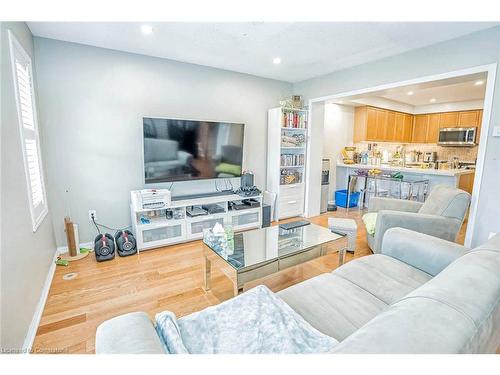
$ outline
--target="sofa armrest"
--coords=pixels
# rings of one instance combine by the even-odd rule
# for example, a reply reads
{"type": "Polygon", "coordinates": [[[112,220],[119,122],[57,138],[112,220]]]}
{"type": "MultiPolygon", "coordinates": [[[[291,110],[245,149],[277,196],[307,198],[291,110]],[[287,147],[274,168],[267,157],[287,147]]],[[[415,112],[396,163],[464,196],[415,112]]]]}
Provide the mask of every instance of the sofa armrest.
{"type": "Polygon", "coordinates": [[[177,158],[183,166],[184,165],[190,165],[192,161],[193,155],[185,151],[180,150],[180,151],[177,152],[177,158]]]}
{"type": "Polygon", "coordinates": [[[376,197],[372,197],[369,201],[369,212],[377,212],[381,210],[391,210],[398,211],[413,212],[415,213],[419,211],[423,204],[423,203],[415,201],[406,200],[390,198],[376,197]]]}
{"type": "Polygon", "coordinates": [[[434,276],[440,272],[455,260],[469,250],[468,248],[458,244],[438,238],[406,229],[402,228],[390,228],[385,234],[382,245],[382,254],[392,257],[434,276]]]}
{"type": "Polygon", "coordinates": [[[451,218],[435,215],[389,210],[380,210],[377,215],[377,219],[375,228],[374,251],[380,252],[381,247],[384,234],[388,229],[398,227],[409,229],[417,232],[426,234],[449,241],[454,242],[461,225],[461,221],[451,218]]]}
{"type": "Polygon", "coordinates": [[[147,314],[143,312],[133,312],[135,313],[124,314],[106,321],[97,327],[95,347],[96,354],[166,354],[165,350],[152,322],[147,314]]]}

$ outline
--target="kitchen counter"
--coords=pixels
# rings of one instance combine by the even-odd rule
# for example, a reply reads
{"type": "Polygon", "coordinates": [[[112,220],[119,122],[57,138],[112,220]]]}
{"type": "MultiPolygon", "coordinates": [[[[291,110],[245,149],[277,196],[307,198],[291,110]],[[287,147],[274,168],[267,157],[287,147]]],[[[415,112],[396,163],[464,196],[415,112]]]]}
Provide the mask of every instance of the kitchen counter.
{"type": "Polygon", "coordinates": [[[474,174],[475,170],[473,169],[436,169],[416,168],[404,167],[385,165],[377,165],[379,166],[360,164],[346,164],[341,162],[337,162],[337,167],[343,167],[355,169],[379,169],[383,171],[390,171],[397,172],[429,175],[448,176],[454,177],[464,175],[470,174],[474,174]]]}
{"type": "Polygon", "coordinates": [[[383,171],[400,172],[407,178],[417,180],[425,179],[429,181],[429,187],[431,190],[434,186],[442,184],[458,187],[471,193],[475,174],[475,169],[429,169],[419,168],[401,167],[386,165],[381,165],[377,166],[361,164],[346,164],[339,161],[336,166],[335,177],[336,189],[346,189],[349,174],[354,174],[355,170],[362,169],[366,170],[373,169],[379,169],[383,171]]]}

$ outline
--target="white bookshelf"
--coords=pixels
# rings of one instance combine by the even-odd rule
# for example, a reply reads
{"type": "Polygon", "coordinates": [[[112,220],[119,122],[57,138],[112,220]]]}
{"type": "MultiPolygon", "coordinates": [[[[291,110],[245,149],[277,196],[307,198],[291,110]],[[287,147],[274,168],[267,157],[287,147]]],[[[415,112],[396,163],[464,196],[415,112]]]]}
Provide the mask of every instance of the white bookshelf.
{"type": "Polygon", "coordinates": [[[307,120],[308,114],[307,110],[287,109],[279,107],[268,110],[268,143],[267,166],[267,191],[276,194],[276,198],[273,221],[296,216],[302,216],[304,212],[305,180],[308,141],[307,132],[307,120]]]}
{"type": "Polygon", "coordinates": [[[202,239],[204,229],[212,228],[217,223],[224,225],[232,225],[235,232],[239,231],[260,228],[262,224],[262,196],[245,197],[235,194],[230,194],[222,196],[210,196],[193,199],[172,201],[168,207],[152,209],[144,209],[140,207],[138,195],[141,191],[131,191],[131,215],[132,229],[140,251],[156,248],[179,243],[202,239]],[[187,213],[187,208],[191,206],[198,206],[205,204],[217,204],[224,208],[224,212],[190,217],[187,213]],[[231,210],[229,203],[249,198],[255,199],[260,203],[259,207],[253,207],[237,210],[231,210]],[[145,218],[150,222],[142,223],[141,217],[145,218]],[[166,211],[172,211],[171,215],[166,215],[166,211]]]}

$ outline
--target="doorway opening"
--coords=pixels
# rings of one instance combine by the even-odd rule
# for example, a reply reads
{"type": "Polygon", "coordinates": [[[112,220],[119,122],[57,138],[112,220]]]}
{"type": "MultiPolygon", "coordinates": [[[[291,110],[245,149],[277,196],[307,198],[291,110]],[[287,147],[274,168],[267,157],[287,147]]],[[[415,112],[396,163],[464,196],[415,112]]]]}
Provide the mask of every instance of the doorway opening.
{"type": "Polygon", "coordinates": [[[321,180],[323,159],[329,159],[330,171],[330,185],[328,189],[328,200],[333,200],[335,191],[347,187],[347,179],[340,154],[345,146],[355,147],[355,160],[360,162],[359,155],[372,157],[368,162],[380,165],[389,165],[394,162],[393,156],[403,149],[405,153],[404,166],[411,168],[432,169],[428,176],[451,175],[450,179],[433,178],[428,189],[438,183],[454,184],[472,194],[471,206],[464,231],[464,243],[469,246],[473,240],[478,198],[480,193],[484,158],[492,104],[496,64],[482,66],[363,89],[315,98],[309,101],[311,146],[308,150],[308,167],[306,171],[306,190],[305,213],[307,217],[319,215],[321,210],[321,180]],[[463,147],[452,147],[444,144],[447,136],[456,137],[456,133],[442,131],[454,129],[475,128],[473,143],[463,147]],[[456,174],[438,172],[447,169],[459,169],[456,174]]]}

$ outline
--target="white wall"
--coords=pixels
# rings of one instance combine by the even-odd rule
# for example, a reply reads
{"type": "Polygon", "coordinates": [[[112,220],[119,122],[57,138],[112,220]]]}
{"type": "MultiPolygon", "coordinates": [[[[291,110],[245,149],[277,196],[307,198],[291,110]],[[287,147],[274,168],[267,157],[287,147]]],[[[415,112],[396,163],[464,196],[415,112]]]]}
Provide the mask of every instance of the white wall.
{"type": "MultiPolygon", "coordinates": [[[[33,42],[31,34],[25,23],[2,23],[1,42],[1,109],[1,187],[1,344],[3,349],[20,349],[28,332],[35,311],[56,249],[50,211],[35,233],[33,233],[28,198],[15,98],[7,30],[10,29],[33,59],[33,42]]],[[[47,147],[42,135],[41,143],[42,151],[47,147]]],[[[49,198],[49,211],[53,207],[49,198]]],[[[44,124],[39,124],[42,131],[44,124]]]]}
{"type": "MultiPolygon", "coordinates": [[[[96,209],[99,221],[111,227],[129,226],[129,190],[142,188],[142,116],[152,116],[231,121],[246,123],[243,167],[254,171],[257,186],[265,186],[266,173],[267,109],[277,106],[281,97],[291,94],[292,84],[207,67],[99,48],[35,37],[40,99],[40,114],[47,146],[44,155],[47,166],[49,196],[52,202],[54,223],[58,246],[64,245],[63,216],[70,210],[73,220],[79,224],[81,242],[93,240],[96,231],[88,222],[88,209],[96,209]],[[70,190],[68,204],[65,204],[65,188],[70,190]]],[[[214,190],[213,181],[205,182],[178,183],[174,184],[174,193],[214,190]]]]}
{"type": "Polygon", "coordinates": [[[415,107],[412,105],[380,97],[370,96],[369,97],[356,99],[351,101],[356,103],[366,105],[383,108],[401,112],[409,113],[413,113],[415,107]]]}
{"type": "Polygon", "coordinates": [[[322,102],[317,102],[312,105],[310,109],[310,117],[308,134],[311,140],[317,141],[313,143],[310,141],[307,151],[306,179],[305,216],[308,217],[319,215],[320,211],[321,183],[321,178],[322,164],[321,160],[323,156],[323,144],[322,140],[324,136],[324,130],[323,128],[325,112],[325,104],[322,102]]]}
{"type": "Polygon", "coordinates": [[[324,123],[323,153],[323,157],[330,159],[330,173],[329,200],[333,200],[333,194],[336,188],[335,184],[336,178],[336,164],[339,156],[342,150],[345,146],[352,145],[353,141],[354,117],[354,107],[350,106],[334,104],[325,104],[324,123]]]}
{"type": "Polygon", "coordinates": [[[479,109],[483,109],[484,104],[484,100],[476,100],[472,101],[468,101],[449,103],[433,104],[421,106],[415,106],[414,109],[413,114],[424,114],[431,113],[448,112],[470,110],[479,109]]]}
{"type": "MultiPolygon", "coordinates": [[[[365,64],[294,84],[294,93],[304,95],[306,100],[314,98],[406,80],[482,65],[500,62],[500,26],[459,38],[391,57],[365,64]]],[[[500,138],[491,136],[493,125],[500,125],[500,80],[496,79],[490,130],[487,138],[485,163],[479,198],[475,233],[472,239],[472,245],[480,244],[486,240],[489,232],[500,232],[500,222],[498,215],[500,208],[500,200],[498,178],[500,174],[500,138]]],[[[311,139],[311,147],[322,146],[322,139],[311,139]]],[[[321,154],[314,160],[310,159],[310,163],[321,163],[321,154]]]]}

